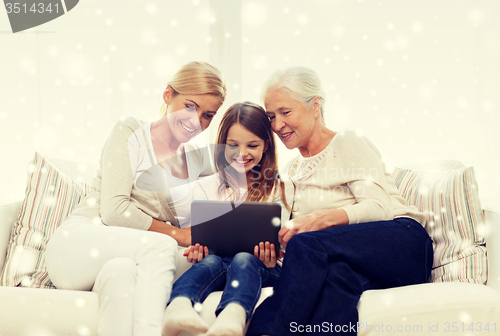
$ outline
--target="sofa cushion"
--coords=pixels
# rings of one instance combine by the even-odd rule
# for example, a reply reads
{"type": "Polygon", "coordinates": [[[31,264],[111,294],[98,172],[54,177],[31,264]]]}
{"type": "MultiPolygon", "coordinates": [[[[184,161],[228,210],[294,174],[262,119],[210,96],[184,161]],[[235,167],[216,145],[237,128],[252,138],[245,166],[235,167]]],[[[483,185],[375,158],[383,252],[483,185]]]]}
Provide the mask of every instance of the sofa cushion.
{"type": "MultiPolygon", "coordinates": [[[[63,173],[39,153],[35,153],[35,157],[29,166],[26,194],[16,221],[13,227],[5,263],[0,280],[2,286],[15,286],[53,288],[52,283],[47,275],[44,258],[44,251],[50,236],[71,211],[88,192],[90,188],[88,184],[84,182],[85,177],[73,178],[63,173]]],[[[66,172],[71,170],[68,165],[63,165],[66,172]]],[[[81,166],[78,170],[82,171],[84,177],[85,169],[81,166]]]]}
{"type": "Polygon", "coordinates": [[[99,304],[99,298],[97,293],[93,292],[62,290],[55,290],[35,288],[4,287],[0,286],[0,316],[2,316],[0,326],[0,335],[5,336],[36,335],[45,336],[85,335],[90,336],[97,335],[97,328],[99,304]]]}
{"type": "Polygon", "coordinates": [[[485,240],[486,230],[483,214],[479,199],[477,185],[473,167],[468,167],[443,171],[431,170],[420,171],[400,168],[396,168],[393,174],[393,178],[402,196],[407,199],[408,203],[417,207],[426,217],[425,227],[433,241],[434,253],[434,261],[431,282],[458,281],[485,284],[487,280],[487,266],[485,240]]]}
{"type": "Polygon", "coordinates": [[[500,293],[489,287],[478,284],[454,282],[450,283],[431,283],[394,288],[383,290],[370,290],[364,292],[358,305],[359,318],[358,331],[358,336],[407,335],[415,336],[444,335],[462,336],[471,335],[498,335],[500,328],[498,321],[500,321],[500,293]]]}

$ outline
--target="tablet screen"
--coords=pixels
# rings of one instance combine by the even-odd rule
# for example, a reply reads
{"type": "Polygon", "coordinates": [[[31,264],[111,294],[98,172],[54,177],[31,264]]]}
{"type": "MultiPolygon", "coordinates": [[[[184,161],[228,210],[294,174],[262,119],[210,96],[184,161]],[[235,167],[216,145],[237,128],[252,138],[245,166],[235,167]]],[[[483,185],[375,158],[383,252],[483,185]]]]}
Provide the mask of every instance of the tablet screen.
{"type": "Polygon", "coordinates": [[[197,243],[208,247],[210,253],[223,257],[232,256],[240,252],[247,252],[253,255],[255,245],[268,241],[275,245],[276,254],[279,258],[279,248],[278,235],[281,225],[281,206],[275,203],[253,202],[238,202],[222,201],[194,200],[191,206],[191,215],[192,225],[191,232],[193,245],[197,243]]]}

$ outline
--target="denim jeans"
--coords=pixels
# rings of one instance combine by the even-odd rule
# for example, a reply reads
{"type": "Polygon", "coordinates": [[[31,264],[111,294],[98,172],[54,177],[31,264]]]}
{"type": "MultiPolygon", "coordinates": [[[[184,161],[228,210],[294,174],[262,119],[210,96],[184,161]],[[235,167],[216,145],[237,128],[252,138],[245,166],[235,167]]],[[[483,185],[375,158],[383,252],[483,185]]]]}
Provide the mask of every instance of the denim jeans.
{"type": "Polygon", "coordinates": [[[304,326],[325,325],[332,326],[332,333],[343,328],[345,335],[356,335],[355,325],[358,321],[357,305],[362,292],[369,289],[381,289],[423,283],[429,280],[433,259],[432,241],[421,224],[409,218],[398,218],[393,220],[338,226],[319,231],[303,233],[292,237],[287,246],[282,272],[274,287],[274,294],[268,298],[256,309],[246,335],[270,334],[276,336],[295,334],[296,326],[304,326]]]}
{"type": "Polygon", "coordinates": [[[208,295],[214,291],[223,290],[222,298],[216,310],[216,316],[230,303],[238,303],[245,309],[247,316],[247,322],[251,315],[260,296],[262,287],[273,286],[279,276],[282,268],[278,265],[273,268],[267,268],[257,257],[245,252],[241,252],[232,257],[228,257],[222,258],[215,255],[210,255],[206,257],[200,262],[194,265],[179,278],[174,284],[169,303],[175,298],[180,296],[189,298],[194,303],[200,303],[204,301],[208,295]]]}

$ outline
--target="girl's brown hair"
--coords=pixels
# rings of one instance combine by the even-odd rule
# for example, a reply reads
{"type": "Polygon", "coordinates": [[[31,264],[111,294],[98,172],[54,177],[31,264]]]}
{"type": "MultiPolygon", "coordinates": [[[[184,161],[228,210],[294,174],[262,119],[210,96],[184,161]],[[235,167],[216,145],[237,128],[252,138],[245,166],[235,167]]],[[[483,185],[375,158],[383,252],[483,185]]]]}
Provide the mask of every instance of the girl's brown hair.
{"type": "Polygon", "coordinates": [[[282,198],[286,207],[289,208],[284,195],[285,188],[279,177],[277,166],[277,158],[275,140],[268,117],[263,108],[260,106],[251,102],[244,102],[240,103],[236,103],[229,107],[223,116],[218,130],[217,143],[214,154],[215,158],[215,165],[222,182],[218,193],[223,194],[226,188],[230,187],[233,193],[238,193],[239,187],[237,186],[235,177],[231,173],[236,172],[227,161],[225,157],[225,146],[229,130],[234,124],[239,124],[260,138],[267,144],[267,148],[258,164],[246,173],[248,193],[246,201],[261,201],[267,199],[270,195],[275,185],[279,183],[282,193],[282,198]]]}

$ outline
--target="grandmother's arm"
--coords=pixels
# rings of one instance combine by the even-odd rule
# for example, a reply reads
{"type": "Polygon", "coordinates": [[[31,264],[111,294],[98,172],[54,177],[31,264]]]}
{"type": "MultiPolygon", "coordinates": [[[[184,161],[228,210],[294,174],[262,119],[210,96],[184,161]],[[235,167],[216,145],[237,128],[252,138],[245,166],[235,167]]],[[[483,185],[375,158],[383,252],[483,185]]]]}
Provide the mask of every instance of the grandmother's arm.
{"type": "Polygon", "coordinates": [[[394,216],[393,206],[390,195],[385,187],[386,179],[385,168],[378,150],[367,138],[351,134],[338,134],[337,145],[336,156],[344,165],[337,169],[345,169],[345,172],[356,172],[347,184],[356,202],[337,209],[323,209],[292,220],[279,232],[280,243],[285,247],[288,242],[295,234],[326,229],[333,226],[387,220],[392,220],[394,216]]]}
{"type": "Polygon", "coordinates": [[[349,143],[348,149],[341,152],[342,156],[346,157],[345,164],[356,167],[356,174],[346,183],[356,203],[341,207],[347,214],[350,224],[364,223],[377,221],[390,220],[394,219],[394,208],[391,197],[387,189],[387,180],[392,182],[392,178],[388,180],[380,152],[367,138],[363,137],[350,135],[346,137],[345,141],[349,143]]]}
{"type": "Polygon", "coordinates": [[[383,188],[372,182],[363,181],[349,187],[358,191],[363,190],[362,194],[355,195],[357,203],[356,204],[343,207],[336,209],[327,209],[319,210],[307,215],[290,220],[279,232],[279,241],[285,249],[288,242],[295,234],[326,229],[335,226],[393,219],[393,209],[389,195],[383,188]]]}
{"type": "Polygon", "coordinates": [[[280,231],[279,236],[281,244],[285,247],[289,240],[293,235],[305,232],[316,231],[339,225],[353,224],[370,222],[388,220],[392,220],[394,216],[393,208],[389,194],[382,186],[372,181],[358,181],[348,184],[356,200],[356,204],[346,206],[336,209],[329,209],[319,210],[307,215],[289,221],[280,231]]]}

